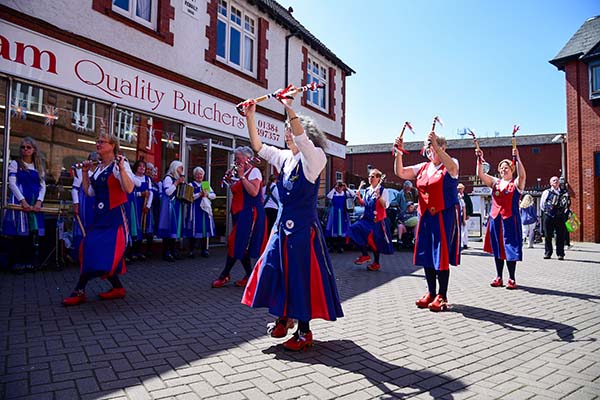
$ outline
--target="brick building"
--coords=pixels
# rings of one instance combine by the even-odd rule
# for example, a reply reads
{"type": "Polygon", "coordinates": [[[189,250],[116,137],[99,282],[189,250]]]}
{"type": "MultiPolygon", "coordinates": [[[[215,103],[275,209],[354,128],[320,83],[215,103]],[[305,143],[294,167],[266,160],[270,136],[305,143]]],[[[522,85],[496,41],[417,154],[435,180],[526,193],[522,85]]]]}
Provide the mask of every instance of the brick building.
{"type": "Polygon", "coordinates": [[[581,228],[572,235],[578,240],[600,243],[600,78],[600,15],[586,20],[550,63],[565,72],[567,120],[568,173],[567,178],[573,190],[572,208],[579,216],[582,223],[581,228]]]}
{"type": "MultiPolygon", "coordinates": [[[[306,93],[296,102],[299,113],[311,116],[328,137],[328,165],[322,175],[322,193],[328,186],[345,158],[345,108],[346,78],[355,72],[295,19],[291,12],[272,0],[61,0],[28,2],[5,0],[0,3],[0,121],[0,138],[3,143],[2,205],[6,203],[8,162],[19,154],[19,141],[26,136],[34,136],[47,165],[48,205],[70,199],[67,180],[59,182],[74,162],[82,160],[93,150],[96,136],[101,132],[114,133],[121,141],[123,151],[129,160],[143,159],[157,165],[161,177],[172,160],[179,159],[184,163],[188,177],[195,166],[203,166],[218,196],[213,205],[218,237],[223,240],[227,232],[229,192],[218,185],[225,172],[231,165],[233,148],[249,144],[244,118],[237,113],[235,105],[244,100],[270,93],[291,83],[298,86],[314,82],[325,84],[325,89],[306,93]]],[[[282,147],[285,115],[281,104],[272,99],[259,104],[257,115],[258,130],[266,143],[282,147]]],[[[272,172],[272,166],[260,165],[264,178],[272,172]]]]}

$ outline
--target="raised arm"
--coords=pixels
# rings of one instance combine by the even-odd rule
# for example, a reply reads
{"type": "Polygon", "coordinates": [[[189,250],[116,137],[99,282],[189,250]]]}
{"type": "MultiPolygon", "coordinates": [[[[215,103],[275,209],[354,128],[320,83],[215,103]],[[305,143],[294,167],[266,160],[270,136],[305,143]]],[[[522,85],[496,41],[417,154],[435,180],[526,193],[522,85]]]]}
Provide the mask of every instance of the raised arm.
{"type": "Polygon", "coordinates": [[[403,151],[399,151],[403,149],[403,139],[399,137],[395,141],[395,148],[400,149],[396,153],[394,163],[394,171],[395,175],[403,179],[410,180],[414,180],[416,177],[413,167],[405,167],[403,164],[403,151]]]}
{"type": "Polygon", "coordinates": [[[250,143],[253,150],[257,153],[262,149],[263,144],[258,134],[255,118],[256,104],[252,103],[254,104],[249,105],[246,111],[247,128],[249,133],[250,143]]]}
{"type": "Polygon", "coordinates": [[[494,182],[494,178],[483,171],[483,151],[479,150],[475,150],[475,151],[477,158],[476,174],[485,185],[489,187],[493,187],[494,182]]]}
{"type": "Polygon", "coordinates": [[[517,148],[513,149],[513,153],[516,157],[517,175],[517,181],[516,179],[518,189],[522,192],[524,190],[526,182],[526,172],[523,164],[520,158],[519,152],[517,148]]]}

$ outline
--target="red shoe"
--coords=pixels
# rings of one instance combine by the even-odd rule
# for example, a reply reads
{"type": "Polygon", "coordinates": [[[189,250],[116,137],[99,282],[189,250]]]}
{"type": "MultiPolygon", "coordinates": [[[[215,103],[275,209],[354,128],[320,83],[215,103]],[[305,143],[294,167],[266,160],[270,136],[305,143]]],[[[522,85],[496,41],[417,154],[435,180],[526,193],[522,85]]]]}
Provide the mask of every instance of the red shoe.
{"type": "Polygon", "coordinates": [[[98,295],[101,299],[106,300],[116,299],[120,299],[124,298],[126,293],[125,288],[112,288],[112,289],[106,292],[100,293],[98,295]]]}
{"type": "Polygon", "coordinates": [[[361,265],[366,263],[370,261],[371,260],[370,256],[366,255],[362,255],[354,260],[354,263],[358,265],[361,265]]]}
{"type": "Polygon", "coordinates": [[[416,304],[418,308],[427,308],[432,301],[434,300],[434,297],[429,293],[427,293],[414,303],[416,304]]]}
{"type": "Polygon", "coordinates": [[[212,287],[215,288],[220,288],[226,285],[230,280],[230,276],[225,276],[227,277],[215,279],[212,283],[212,287]]]}
{"type": "Polygon", "coordinates": [[[507,284],[506,289],[513,290],[517,288],[516,281],[511,279],[509,279],[507,284]]]}
{"type": "Polygon", "coordinates": [[[295,351],[299,351],[304,350],[309,347],[313,345],[313,336],[311,331],[304,333],[297,331],[290,339],[283,343],[283,347],[288,350],[295,351]]]}
{"type": "Polygon", "coordinates": [[[278,318],[274,323],[270,323],[268,327],[268,332],[271,337],[278,338],[282,338],[288,335],[287,334],[289,329],[293,329],[294,325],[294,320],[290,318],[278,318]]]}
{"type": "Polygon", "coordinates": [[[372,271],[377,271],[381,268],[379,263],[374,262],[374,263],[371,264],[367,266],[367,270],[372,271]]]}
{"type": "Polygon", "coordinates": [[[74,306],[86,302],[86,297],[85,292],[81,290],[82,291],[74,291],[71,295],[70,297],[63,299],[62,304],[65,306],[74,306]]]}
{"type": "Polygon", "coordinates": [[[495,287],[502,287],[503,285],[503,281],[501,277],[496,277],[490,284],[490,286],[495,287]]]}
{"type": "Polygon", "coordinates": [[[247,276],[235,282],[235,286],[238,287],[246,287],[248,281],[248,277],[247,276]]]}
{"type": "Polygon", "coordinates": [[[435,312],[444,311],[448,309],[448,304],[447,300],[443,298],[440,294],[438,294],[433,301],[433,302],[428,305],[428,307],[431,311],[435,312]]]}

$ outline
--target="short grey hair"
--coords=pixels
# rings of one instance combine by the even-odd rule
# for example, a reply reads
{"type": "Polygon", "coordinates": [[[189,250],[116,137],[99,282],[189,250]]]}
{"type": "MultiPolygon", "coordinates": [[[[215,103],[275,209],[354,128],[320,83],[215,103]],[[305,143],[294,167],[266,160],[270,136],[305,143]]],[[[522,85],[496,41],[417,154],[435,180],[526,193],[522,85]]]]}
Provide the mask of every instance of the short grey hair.
{"type": "Polygon", "coordinates": [[[193,175],[194,177],[197,173],[201,172],[204,176],[205,172],[204,169],[202,167],[198,166],[193,169],[193,175]]]}
{"type": "Polygon", "coordinates": [[[244,155],[249,158],[255,157],[254,156],[254,151],[248,146],[238,146],[234,151],[234,153],[240,153],[244,155]]]}

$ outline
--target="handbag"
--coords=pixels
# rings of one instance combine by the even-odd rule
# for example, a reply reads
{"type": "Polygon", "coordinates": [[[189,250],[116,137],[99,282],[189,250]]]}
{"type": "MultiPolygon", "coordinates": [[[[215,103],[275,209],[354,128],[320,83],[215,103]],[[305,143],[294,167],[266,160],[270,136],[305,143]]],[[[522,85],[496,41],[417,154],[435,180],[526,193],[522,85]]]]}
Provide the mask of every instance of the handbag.
{"type": "Polygon", "coordinates": [[[580,226],[580,221],[577,216],[573,211],[565,222],[565,224],[566,228],[569,233],[576,231],[580,226]]]}
{"type": "Polygon", "coordinates": [[[345,201],[345,205],[346,211],[351,212],[353,212],[355,207],[355,202],[353,197],[346,197],[345,201]]]}

